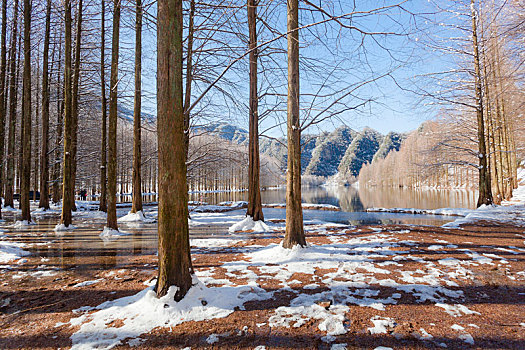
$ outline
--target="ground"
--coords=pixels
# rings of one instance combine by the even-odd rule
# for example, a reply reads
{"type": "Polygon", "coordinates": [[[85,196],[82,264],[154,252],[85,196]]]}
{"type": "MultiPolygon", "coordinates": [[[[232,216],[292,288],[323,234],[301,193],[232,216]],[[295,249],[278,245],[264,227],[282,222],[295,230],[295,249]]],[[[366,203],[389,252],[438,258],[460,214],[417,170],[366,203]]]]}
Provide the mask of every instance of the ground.
{"type": "Polygon", "coordinates": [[[21,231],[8,237],[24,243],[30,254],[13,265],[3,265],[0,277],[0,349],[84,348],[114,346],[118,348],[200,348],[265,349],[314,348],[338,349],[387,347],[394,348],[525,348],[525,236],[524,227],[486,221],[464,224],[459,228],[445,228],[430,226],[397,225],[345,227],[340,225],[307,225],[308,248],[283,256],[279,243],[282,239],[282,231],[261,235],[248,235],[243,239],[192,240],[192,257],[197,277],[205,287],[198,307],[190,303],[187,315],[169,303],[160,306],[159,313],[141,324],[140,320],[148,310],[133,311],[134,305],[156,308],[158,301],[148,303],[145,289],[155,277],[156,256],[154,247],[137,245],[121,249],[69,245],[64,237],[49,244],[52,234],[43,229],[40,233],[21,231]],[[225,307],[220,299],[227,289],[233,301],[225,307]],[[182,318],[199,319],[197,308],[207,320],[182,322],[182,318]],[[98,308],[93,309],[108,300],[116,300],[98,308]],[[215,308],[215,315],[205,313],[215,308]]]}

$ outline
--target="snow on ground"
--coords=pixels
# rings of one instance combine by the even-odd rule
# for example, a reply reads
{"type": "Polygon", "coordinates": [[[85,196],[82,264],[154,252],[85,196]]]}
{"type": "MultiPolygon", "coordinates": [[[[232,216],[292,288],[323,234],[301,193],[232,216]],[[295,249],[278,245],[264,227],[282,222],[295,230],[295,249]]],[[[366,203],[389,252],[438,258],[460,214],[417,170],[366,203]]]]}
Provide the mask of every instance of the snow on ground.
{"type": "Polygon", "coordinates": [[[101,239],[107,242],[114,240],[122,236],[126,236],[131,235],[130,233],[118,230],[112,229],[106,226],[105,226],[103,230],[100,234],[101,239]]]}
{"type": "Polygon", "coordinates": [[[234,233],[238,231],[251,231],[255,233],[270,232],[274,231],[266,224],[262,221],[254,221],[251,216],[247,216],[246,218],[239,222],[230,226],[228,230],[230,233],[234,233]]]}
{"type": "Polygon", "coordinates": [[[65,232],[74,230],[77,228],[73,225],[71,225],[67,226],[63,224],[57,224],[54,229],[55,232],[65,232]]]}
{"type": "Polygon", "coordinates": [[[523,213],[525,210],[525,204],[515,204],[511,205],[505,205],[497,206],[493,205],[489,206],[484,205],[473,211],[464,217],[443,225],[442,227],[449,228],[458,228],[462,225],[484,220],[494,222],[505,224],[511,224],[525,226],[525,217],[523,213]]]}
{"type": "Polygon", "coordinates": [[[407,208],[387,208],[375,207],[366,209],[367,212],[375,212],[396,213],[407,214],[430,215],[455,216],[466,216],[474,211],[473,209],[457,208],[451,208],[429,209],[407,208]]]}
{"type": "Polygon", "coordinates": [[[12,242],[4,240],[5,236],[0,236],[0,263],[6,263],[15,260],[17,260],[24,256],[30,255],[29,252],[22,249],[26,244],[16,242],[12,242]]]}
{"type": "Polygon", "coordinates": [[[119,224],[120,223],[151,223],[155,221],[155,220],[151,218],[147,218],[144,214],[143,211],[139,211],[133,214],[130,210],[130,212],[124,216],[118,219],[119,224]]]}
{"type": "Polygon", "coordinates": [[[152,286],[134,295],[103,303],[97,307],[97,311],[91,314],[85,314],[71,320],[70,325],[80,325],[80,329],[72,335],[71,339],[73,344],[72,349],[110,348],[120,344],[127,338],[133,339],[158,327],[171,327],[187,321],[201,321],[225,317],[234,312],[235,307],[240,307],[248,301],[268,299],[273,295],[254,285],[231,287],[207,287],[194,276],[193,286],[182,301],[174,302],[175,287],[170,288],[167,294],[161,298],[157,298],[152,286]],[[117,328],[107,325],[115,320],[121,320],[123,325],[117,328]]]}
{"type": "Polygon", "coordinates": [[[16,221],[13,225],[12,227],[16,229],[23,229],[33,226],[37,224],[31,221],[23,220],[21,221],[16,221]]]}
{"type": "MultiPolygon", "coordinates": [[[[246,301],[271,299],[274,293],[285,292],[293,293],[289,305],[280,306],[271,312],[268,319],[261,321],[272,327],[300,327],[312,320],[317,322],[318,329],[327,335],[322,339],[327,342],[334,341],[336,335],[345,334],[352,320],[347,318],[350,304],[382,311],[389,305],[397,304],[405,293],[417,303],[432,303],[445,314],[457,317],[479,313],[460,303],[465,298],[456,281],[461,280],[471,283],[474,274],[468,267],[487,263],[486,257],[466,249],[451,248],[465,257],[460,260],[444,259],[437,261],[417,256],[417,242],[398,238],[397,234],[404,234],[410,231],[383,231],[361,236],[350,236],[338,235],[326,236],[330,243],[285,249],[279,244],[272,243],[265,247],[257,246],[244,247],[243,259],[226,262],[220,267],[226,270],[225,276],[245,281],[245,285],[238,285],[227,278],[214,278],[215,268],[196,271],[194,286],[181,302],[175,303],[172,298],[175,292],[172,288],[168,296],[157,299],[151,287],[135,295],[100,304],[93,313],[86,313],[71,320],[71,325],[79,325],[81,329],[72,336],[73,349],[96,347],[112,347],[127,339],[131,341],[157,327],[169,327],[184,322],[226,317],[237,307],[242,308],[246,301]],[[309,276],[313,280],[303,288],[310,293],[301,293],[292,287],[299,282],[292,278],[297,273],[309,276]],[[268,292],[260,287],[264,280],[270,280],[280,287],[268,292]],[[407,270],[411,262],[421,263],[423,267],[407,270]],[[391,264],[401,266],[402,261],[404,270],[386,268],[391,264]],[[120,319],[118,328],[111,326],[111,322],[120,319]],[[315,274],[319,270],[329,271],[319,275],[315,274]],[[389,288],[380,293],[380,287],[389,288]]],[[[379,334],[394,326],[395,320],[377,316],[371,320],[370,334],[379,334]]],[[[192,240],[192,246],[224,246],[234,242],[215,240],[192,240]]],[[[432,339],[432,335],[422,329],[417,334],[423,340],[432,339]]],[[[461,334],[469,342],[468,336],[461,334]]]]}

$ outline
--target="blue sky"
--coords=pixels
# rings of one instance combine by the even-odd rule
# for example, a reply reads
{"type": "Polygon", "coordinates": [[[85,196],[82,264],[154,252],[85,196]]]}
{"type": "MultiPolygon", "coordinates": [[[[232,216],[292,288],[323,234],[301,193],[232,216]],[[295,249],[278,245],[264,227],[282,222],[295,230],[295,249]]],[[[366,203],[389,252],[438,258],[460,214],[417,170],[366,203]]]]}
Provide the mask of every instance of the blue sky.
{"type": "MultiPolygon", "coordinates": [[[[342,113],[337,117],[310,128],[304,133],[314,133],[320,130],[330,131],[343,123],[357,130],[367,126],[384,133],[391,131],[405,132],[416,129],[422,122],[435,116],[435,111],[424,106],[415,95],[400,89],[398,85],[410,89],[413,76],[424,72],[440,70],[443,66],[442,58],[431,55],[415,40],[424,34],[416,32],[426,25],[421,19],[399,9],[392,10],[370,16],[358,16],[350,23],[361,29],[373,32],[395,32],[397,35],[380,35],[373,38],[366,36],[364,47],[358,47],[362,37],[356,30],[343,29],[333,22],[300,32],[302,61],[314,60],[319,62],[319,72],[327,71],[337,64],[338,69],[328,87],[320,92],[340,90],[391,71],[391,75],[380,79],[357,90],[354,98],[345,101],[346,106],[359,104],[361,99],[374,100],[357,110],[342,113]],[[323,36],[322,42],[315,39],[314,35],[323,36]],[[330,51],[337,46],[335,56],[330,51]]],[[[234,87],[235,94],[241,108],[233,108],[213,90],[207,103],[215,107],[209,108],[208,118],[229,122],[247,129],[247,110],[241,109],[248,101],[246,58],[226,77],[234,87]]],[[[156,107],[155,96],[156,41],[153,27],[144,29],[143,68],[144,111],[155,114],[156,107]]],[[[315,68],[301,73],[301,92],[306,94],[318,92],[317,87],[323,78],[322,74],[316,75],[315,68]]],[[[280,33],[285,31],[286,6],[277,6],[271,19],[280,33]]],[[[407,1],[402,6],[413,14],[426,11],[427,2],[407,1]]],[[[275,113],[273,117],[261,122],[261,131],[285,119],[285,109],[275,113]]],[[[397,3],[393,1],[359,1],[359,11],[397,3]]],[[[301,25],[321,20],[324,16],[307,12],[303,3],[301,13],[301,25]]],[[[341,1],[342,5],[335,7],[326,6],[326,10],[337,15],[353,11],[345,1],[341,1]]],[[[129,69],[124,75],[119,88],[126,90],[132,86],[133,75],[129,69]]],[[[286,68],[286,55],[278,54],[273,58],[279,67],[286,68]]],[[[124,29],[122,35],[128,47],[132,47],[132,31],[124,29]]],[[[286,48],[286,38],[282,38],[272,46],[286,48]]],[[[267,40],[275,34],[262,31],[260,35],[261,40],[267,40]]],[[[281,131],[277,128],[269,132],[269,136],[281,136],[281,131]]],[[[302,104],[307,105],[310,97],[302,97],[302,104]]],[[[279,92],[285,95],[286,91],[281,85],[279,92]]],[[[319,108],[329,103],[328,99],[317,107],[319,108]]],[[[205,88],[203,83],[193,91],[205,88]]],[[[261,100],[261,111],[266,107],[261,100]]],[[[132,64],[129,60],[120,66],[132,64]]],[[[237,16],[242,17],[245,12],[239,12],[237,16]]],[[[260,78],[262,90],[264,84],[260,78]]]]}

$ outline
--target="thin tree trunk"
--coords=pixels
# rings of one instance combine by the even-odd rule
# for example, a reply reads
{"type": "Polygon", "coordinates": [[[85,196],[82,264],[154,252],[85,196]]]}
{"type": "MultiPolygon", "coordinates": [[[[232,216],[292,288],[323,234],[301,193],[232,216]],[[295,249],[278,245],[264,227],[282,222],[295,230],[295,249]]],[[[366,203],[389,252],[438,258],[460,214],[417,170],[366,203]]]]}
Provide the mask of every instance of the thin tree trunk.
{"type": "Polygon", "coordinates": [[[298,0],[287,0],[287,5],[288,9],[287,14],[288,46],[288,97],[287,120],[288,159],[287,174],[286,205],[286,228],[285,237],[283,243],[283,248],[293,248],[295,245],[306,246],[303,223],[303,215],[301,201],[301,151],[300,138],[301,140],[299,98],[300,96],[299,81],[299,43],[298,20],[298,0]]]}
{"type": "MultiPolygon", "coordinates": [[[[0,53],[1,57],[0,58],[0,198],[3,197],[3,189],[5,175],[3,170],[4,166],[4,158],[6,122],[6,83],[6,43],[7,21],[7,0],[2,0],[2,24],[0,37],[0,47],[1,45],[0,53]]],[[[1,207],[1,202],[0,205],[0,219],[2,218],[1,207]]]]}
{"type": "Polygon", "coordinates": [[[45,33],[43,53],[42,101],[42,123],[41,144],[40,171],[40,199],[39,206],[40,208],[49,209],[49,159],[48,155],[49,123],[49,80],[48,63],[50,39],[50,27],[51,5],[51,0],[47,0],[46,15],[45,33]]]}
{"type": "Polygon", "coordinates": [[[15,0],[14,4],[13,27],[11,34],[11,40],[9,58],[10,73],[9,80],[9,124],[8,143],[6,184],[5,191],[4,206],[14,208],[14,201],[13,197],[14,193],[15,167],[15,145],[16,119],[16,114],[18,86],[17,77],[18,73],[17,62],[17,48],[18,26],[18,0],[15,0]]]}
{"type": "Polygon", "coordinates": [[[101,59],[100,63],[101,77],[101,110],[102,114],[101,151],[100,181],[101,188],[99,210],[103,212],[107,212],[107,159],[107,106],[105,72],[105,0],[101,0],[101,59]]]}
{"type": "Polygon", "coordinates": [[[474,54],[475,76],[475,90],[477,123],[478,133],[478,147],[479,169],[479,196],[477,204],[478,207],[482,205],[489,205],[493,203],[490,173],[488,169],[486,145],[485,142],[485,131],[483,105],[480,60],[479,49],[477,35],[477,19],[475,7],[475,0],[471,0],[472,32],[472,37],[474,54]]]}
{"type": "Polygon", "coordinates": [[[83,4],[82,0],[78,0],[77,23],[75,45],[75,61],[73,71],[73,78],[71,107],[72,119],[71,150],[71,189],[72,193],[70,198],[71,200],[71,210],[76,212],[75,191],[77,167],[77,154],[78,132],[78,118],[79,87],[81,54],[82,26],[82,20],[83,4]]]}
{"type": "Polygon", "coordinates": [[[172,286],[178,287],[174,297],[176,301],[180,301],[191,287],[193,270],[190,256],[188,216],[187,168],[184,151],[185,145],[182,74],[182,43],[183,21],[182,0],[158,0],[157,51],[157,96],[158,124],[157,129],[158,137],[159,205],[158,226],[159,244],[158,259],[159,263],[157,284],[155,289],[159,297],[164,296],[172,286]]]}
{"type": "Polygon", "coordinates": [[[133,156],[132,189],[132,208],[131,212],[135,213],[143,210],[142,200],[141,177],[141,164],[142,160],[141,153],[141,64],[142,42],[142,7],[141,0],[136,0],[136,30],[135,53],[135,84],[134,107],[134,133],[133,156]]]}
{"type": "Polygon", "coordinates": [[[250,49],[249,60],[250,93],[249,100],[249,158],[248,177],[249,181],[248,186],[248,206],[246,215],[251,217],[255,221],[263,221],[264,217],[262,209],[260,186],[260,168],[258,118],[258,95],[257,68],[258,62],[256,20],[257,22],[257,0],[248,0],[247,4],[248,14],[249,40],[249,51],[250,49]]]}
{"type": "Polygon", "coordinates": [[[194,27],[195,4],[195,0],[190,0],[190,8],[188,29],[187,48],[186,71],[185,91],[184,98],[184,121],[185,143],[185,157],[187,162],[189,155],[189,149],[190,127],[190,113],[189,109],[191,105],[191,95],[193,76],[193,61],[192,63],[193,55],[194,27]]]}
{"type": "Polygon", "coordinates": [[[113,24],[112,47],[111,72],[110,81],[110,96],[108,142],[109,149],[108,162],[108,204],[107,227],[118,231],[116,209],[117,172],[117,96],[118,74],[119,37],[121,0],[114,0],[113,24]]]}
{"type": "Polygon", "coordinates": [[[65,56],[64,79],[64,148],[63,163],[62,208],[61,223],[67,227],[71,225],[72,221],[71,205],[72,201],[71,194],[72,196],[71,161],[72,123],[72,113],[71,109],[72,105],[71,101],[72,97],[71,89],[72,83],[71,60],[71,41],[72,37],[71,24],[71,0],[64,0],[65,12],[65,56]]]}
{"type": "Polygon", "coordinates": [[[56,205],[60,202],[61,198],[60,184],[61,184],[60,178],[61,164],[61,147],[63,131],[63,126],[64,102],[62,96],[61,74],[62,46],[62,35],[59,35],[59,40],[57,80],[57,87],[56,91],[57,101],[56,107],[57,115],[56,134],[55,145],[55,162],[53,166],[53,201],[56,205]]]}
{"type": "Polygon", "coordinates": [[[30,39],[31,27],[31,0],[24,0],[24,61],[23,84],[23,109],[22,116],[23,122],[22,141],[21,139],[22,147],[21,182],[21,197],[22,220],[29,222],[31,221],[30,208],[30,197],[29,199],[31,168],[31,81],[31,43],[30,39]]]}

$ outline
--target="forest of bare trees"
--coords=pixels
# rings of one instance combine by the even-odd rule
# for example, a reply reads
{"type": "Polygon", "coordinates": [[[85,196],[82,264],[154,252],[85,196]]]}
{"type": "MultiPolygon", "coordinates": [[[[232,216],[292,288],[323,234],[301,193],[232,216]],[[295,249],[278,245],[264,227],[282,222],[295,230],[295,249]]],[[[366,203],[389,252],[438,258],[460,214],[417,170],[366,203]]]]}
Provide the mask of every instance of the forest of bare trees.
{"type": "MultiPolygon", "coordinates": [[[[415,29],[415,14],[400,1],[360,9],[343,1],[318,2],[289,0],[285,3],[273,1],[92,0],[3,1],[0,46],[0,188],[7,207],[13,207],[16,196],[26,224],[32,223],[30,202],[40,196],[38,206],[46,211],[52,204],[61,208],[60,228],[72,229],[77,195],[100,202],[99,210],[107,213],[107,229],[118,230],[116,206],[119,194],[132,193],[132,213],[141,212],[143,193],[158,193],[159,271],[156,293],[162,297],[173,284],[180,288],[174,298],[180,301],[191,286],[191,265],[188,230],[188,191],[248,189],[248,216],[263,221],[260,187],[282,184],[282,174],[272,159],[259,156],[259,137],[267,131],[282,130],[288,152],[286,176],[286,229],[283,247],[306,246],[301,203],[301,133],[326,121],[343,121],[343,116],[367,107],[374,100],[369,89],[381,79],[393,76],[397,67],[408,62],[404,44],[415,29]],[[249,143],[242,145],[205,133],[203,126],[216,120],[248,119],[249,143]],[[382,65],[370,65],[368,60],[374,56],[382,57],[382,65]],[[371,20],[382,24],[377,29],[367,29],[371,20]],[[395,47],[388,42],[393,36],[397,41],[395,47]],[[266,130],[258,129],[265,120],[266,130]]],[[[508,28],[518,21],[519,3],[509,3],[503,10],[473,1],[465,6],[462,43],[428,44],[462,56],[454,73],[461,76],[439,92],[418,90],[414,93],[449,104],[436,119],[410,135],[400,150],[363,168],[360,178],[361,183],[394,186],[475,187],[480,191],[479,205],[507,200],[516,186],[516,168],[523,151],[517,147],[524,137],[519,121],[524,100],[519,78],[523,76],[521,37],[508,28]]]]}
{"type": "Polygon", "coordinates": [[[521,121],[525,98],[522,87],[523,67],[523,57],[519,52],[517,40],[523,37],[523,22],[516,17],[520,12],[520,2],[501,4],[470,1],[463,4],[456,3],[453,8],[447,8],[445,12],[454,14],[455,21],[446,24],[440,23],[441,27],[449,26],[470,33],[468,37],[451,39],[437,43],[433,41],[429,45],[456,57],[457,64],[449,71],[429,75],[433,86],[438,86],[439,91],[426,90],[420,93],[428,100],[436,101],[442,106],[434,120],[426,123],[409,135],[403,143],[399,152],[391,153],[384,159],[379,159],[363,168],[359,177],[361,185],[385,186],[447,188],[468,188],[480,191],[478,204],[498,204],[512,196],[512,190],[517,187],[517,172],[518,160],[523,158],[523,149],[517,145],[523,144],[525,136],[521,121]],[[517,34],[516,28],[521,28],[521,36],[517,34]]]}

